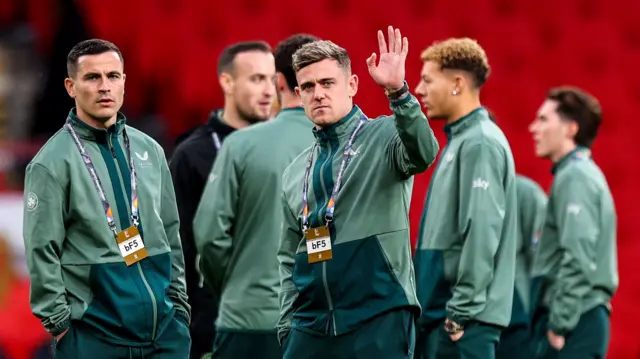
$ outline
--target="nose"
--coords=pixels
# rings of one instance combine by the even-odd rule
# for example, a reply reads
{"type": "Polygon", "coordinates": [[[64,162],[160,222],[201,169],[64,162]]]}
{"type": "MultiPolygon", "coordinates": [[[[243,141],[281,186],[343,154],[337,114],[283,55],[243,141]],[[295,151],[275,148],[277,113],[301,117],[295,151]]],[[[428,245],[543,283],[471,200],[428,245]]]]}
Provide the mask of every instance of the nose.
{"type": "Polygon", "coordinates": [[[98,86],[98,90],[101,92],[110,92],[110,84],[106,76],[102,76],[98,86]]]}
{"type": "Polygon", "coordinates": [[[529,130],[530,133],[534,133],[536,129],[536,121],[533,121],[529,126],[528,130],[529,130]]]}
{"type": "Polygon", "coordinates": [[[320,101],[325,98],[325,92],[323,88],[318,84],[317,83],[314,89],[314,98],[316,101],[320,101]]]}
{"type": "Polygon", "coordinates": [[[415,92],[417,95],[424,96],[424,93],[422,91],[422,84],[421,82],[419,83],[418,84],[415,89],[415,92]]]}

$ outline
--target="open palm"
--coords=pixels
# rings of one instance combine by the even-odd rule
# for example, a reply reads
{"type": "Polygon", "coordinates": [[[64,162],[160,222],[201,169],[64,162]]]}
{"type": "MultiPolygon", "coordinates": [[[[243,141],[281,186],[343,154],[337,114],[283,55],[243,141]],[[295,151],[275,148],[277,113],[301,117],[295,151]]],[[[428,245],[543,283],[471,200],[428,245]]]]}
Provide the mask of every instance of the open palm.
{"type": "Polygon", "coordinates": [[[388,29],[388,47],[382,30],[378,30],[378,38],[380,57],[378,65],[376,66],[377,55],[374,52],[367,60],[368,69],[371,76],[377,84],[389,90],[396,90],[403,86],[405,78],[405,63],[408,51],[408,38],[402,38],[400,30],[389,26],[388,29]]]}

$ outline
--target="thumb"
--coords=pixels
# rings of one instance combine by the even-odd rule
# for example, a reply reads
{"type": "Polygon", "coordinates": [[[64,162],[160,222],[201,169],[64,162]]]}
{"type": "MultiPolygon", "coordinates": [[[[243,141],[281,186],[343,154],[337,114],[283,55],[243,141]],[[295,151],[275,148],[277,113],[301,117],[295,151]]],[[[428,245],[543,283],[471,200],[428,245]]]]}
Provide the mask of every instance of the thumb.
{"type": "Polygon", "coordinates": [[[374,69],[375,69],[377,56],[375,53],[372,53],[372,54],[366,61],[368,67],[370,71],[374,69]]]}

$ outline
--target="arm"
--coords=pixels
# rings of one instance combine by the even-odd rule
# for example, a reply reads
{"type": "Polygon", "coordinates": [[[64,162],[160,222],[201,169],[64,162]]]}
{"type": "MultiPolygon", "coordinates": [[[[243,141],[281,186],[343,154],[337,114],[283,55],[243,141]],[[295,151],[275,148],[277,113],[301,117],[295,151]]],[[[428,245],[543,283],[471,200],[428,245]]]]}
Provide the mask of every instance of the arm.
{"type": "Polygon", "coordinates": [[[486,291],[493,278],[494,272],[494,259],[500,243],[505,211],[505,190],[503,186],[504,158],[493,145],[486,143],[475,143],[462,148],[460,155],[459,210],[459,226],[463,239],[463,243],[457,277],[453,290],[453,295],[447,305],[447,318],[455,323],[463,325],[484,310],[486,299],[486,291]]]}
{"type": "Polygon", "coordinates": [[[47,331],[56,336],[66,331],[70,324],[70,309],[66,296],[65,284],[62,277],[60,260],[65,233],[64,210],[66,197],[63,188],[53,174],[47,168],[37,163],[29,165],[26,170],[24,197],[25,201],[24,210],[23,232],[27,263],[31,279],[30,296],[30,301],[32,312],[42,323],[47,331]]]}
{"type": "Polygon", "coordinates": [[[520,222],[522,229],[522,233],[524,242],[526,266],[529,275],[531,273],[537,242],[543,228],[546,214],[546,210],[547,198],[545,193],[538,187],[532,187],[529,191],[528,200],[520,202],[519,203],[521,213],[520,222]]]}
{"type": "Polygon", "coordinates": [[[160,217],[163,223],[165,232],[170,246],[172,258],[171,283],[167,294],[177,308],[175,309],[181,313],[189,324],[190,320],[190,307],[188,303],[188,298],[186,290],[185,266],[179,230],[180,223],[172,179],[163,151],[159,150],[160,158],[162,163],[161,174],[162,195],[161,200],[160,217]]]}
{"type": "Polygon", "coordinates": [[[292,275],[295,262],[296,253],[299,245],[303,238],[303,234],[297,217],[289,206],[284,193],[283,192],[282,206],[284,214],[282,233],[281,239],[277,256],[279,262],[279,266],[281,287],[279,295],[280,309],[280,317],[277,324],[278,340],[282,346],[291,329],[294,314],[293,305],[298,295],[297,289],[292,279],[292,275]]]}
{"type": "Polygon", "coordinates": [[[223,281],[231,256],[232,244],[231,230],[235,221],[235,213],[239,197],[239,174],[230,149],[233,143],[228,138],[223,145],[213,167],[207,182],[198,208],[194,220],[194,238],[200,258],[200,269],[206,281],[216,293],[222,293],[223,281]]]}
{"type": "Polygon", "coordinates": [[[585,178],[576,178],[563,180],[554,191],[558,196],[554,199],[555,213],[558,225],[560,247],[563,252],[557,277],[556,291],[551,303],[550,310],[549,329],[557,335],[564,335],[574,329],[578,322],[581,314],[580,302],[590,289],[589,277],[595,271],[595,255],[594,251],[598,233],[597,195],[585,178]]]}
{"type": "Polygon", "coordinates": [[[438,142],[430,126],[426,117],[422,111],[419,102],[414,96],[407,92],[405,96],[395,100],[390,100],[390,105],[395,117],[396,127],[397,133],[394,133],[386,146],[392,160],[392,165],[398,172],[407,177],[423,172],[432,164],[436,157],[439,150],[438,142]]]}
{"type": "Polygon", "coordinates": [[[182,150],[178,150],[169,163],[169,167],[172,177],[175,193],[180,223],[180,235],[184,258],[187,293],[190,299],[193,299],[198,287],[200,286],[200,276],[195,265],[197,252],[193,237],[193,220],[201,196],[200,183],[194,182],[194,176],[197,176],[197,171],[192,166],[187,155],[182,150]]]}

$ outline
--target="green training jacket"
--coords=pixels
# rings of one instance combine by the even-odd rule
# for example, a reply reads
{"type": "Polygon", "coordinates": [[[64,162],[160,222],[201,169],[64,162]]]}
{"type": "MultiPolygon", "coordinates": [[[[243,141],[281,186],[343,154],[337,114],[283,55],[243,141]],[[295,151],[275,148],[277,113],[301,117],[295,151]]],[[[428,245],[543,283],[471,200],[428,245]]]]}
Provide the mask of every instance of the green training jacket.
{"type": "Polygon", "coordinates": [[[547,199],[546,194],[538,184],[529,178],[521,175],[516,175],[517,204],[518,212],[518,223],[516,257],[514,299],[510,326],[528,324],[531,312],[531,276],[535,247],[539,239],[544,223],[547,199]]]}
{"type": "Polygon", "coordinates": [[[111,343],[132,346],[153,342],[163,331],[173,317],[176,309],[189,323],[189,309],[185,287],[183,255],[178,231],[179,221],[172,182],[163,150],[152,138],[125,124],[125,117],[119,113],[117,122],[107,130],[93,128],[78,119],[73,108],[68,118],[90,156],[110,204],[118,232],[131,226],[131,187],[129,166],[122,133],[125,128],[131,143],[131,152],[136,170],[140,221],[139,229],[149,256],[132,266],[126,265],[107,223],[104,208],[97,190],[69,131],[64,127],[51,137],[27,167],[24,194],[24,238],[27,262],[31,278],[31,309],[52,335],[60,334],[72,323],[80,322],[102,339],[111,343]]]}
{"type": "Polygon", "coordinates": [[[218,331],[274,331],[279,317],[278,291],[280,285],[277,255],[283,221],[281,200],[282,184],[282,173],[295,157],[312,144],[314,140],[312,132],[313,125],[301,107],[281,110],[275,119],[239,130],[228,136],[225,140],[207,183],[194,220],[194,238],[200,255],[202,272],[208,284],[212,285],[217,293],[221,293],[220,308],[216,324],[218,331]]]}
{"type": "MultiPolygon", "coordinates": [[[[333,259],[312,264],[308,263],[306,242],[301,223],[303,186],[305,171],[311,149],[304,150],[283,173],[284,221],[282,239],[278,253],[282,286],[280,299],[281,317],[278,324],[278,332],[281,343],[292,328],[320,335],[337,336],[354,330],[368,320],[384,312],[398,308],[411,308],[417,317],[420,311],[415,292],[414,274],[411,258],[408,215],[414,175],[425,171],[435,158],[439,149],[437,141],[415,97],[409,94],[404,99],[391,101],[392,115],[365,121],[350,151],[350,158],[336,202],[334,218],[329,227],[333,253],[333,259]]],[[[319,130],[314,129],[317,147],[313,157],[308,191],[310,228],[324,225],[327,207],[348,140],[364,113],[355,105],[351,112],[337,123],[319,130]]]]}
{"type": "Polygon", "coordinates": [[[588,149],[579,147],[557,162],[553,167],[554,179],[549,197],[545,223],[537,248],[533,271],[534,281],[534,295],[538,305],[550,312],[549,321],[549,328],[558,335],[564,335],[572,331],[579,321],[581,315],[599,305],[603,305],[610,310],[610,302],[618,287],[619,280],[617,265],[616,232],[616,213],[613,199],[604,174],[592,159],[588,149]]]}
{"type": "Polygon", "coordinates": [[[510,323],[514,290],[515,265],[517,234],[517,201],[514,162],[508,141],[499,127],[489,119],[487,111],[481,106],[452,124],[444,126],[448,141],[432,177],[423,212],[416,252],[414,257],[418,295],[423,311],[420,323],[424,325],[432,325],[447,318],[461,325],[474,321],[505,327],[510,323]]]}

